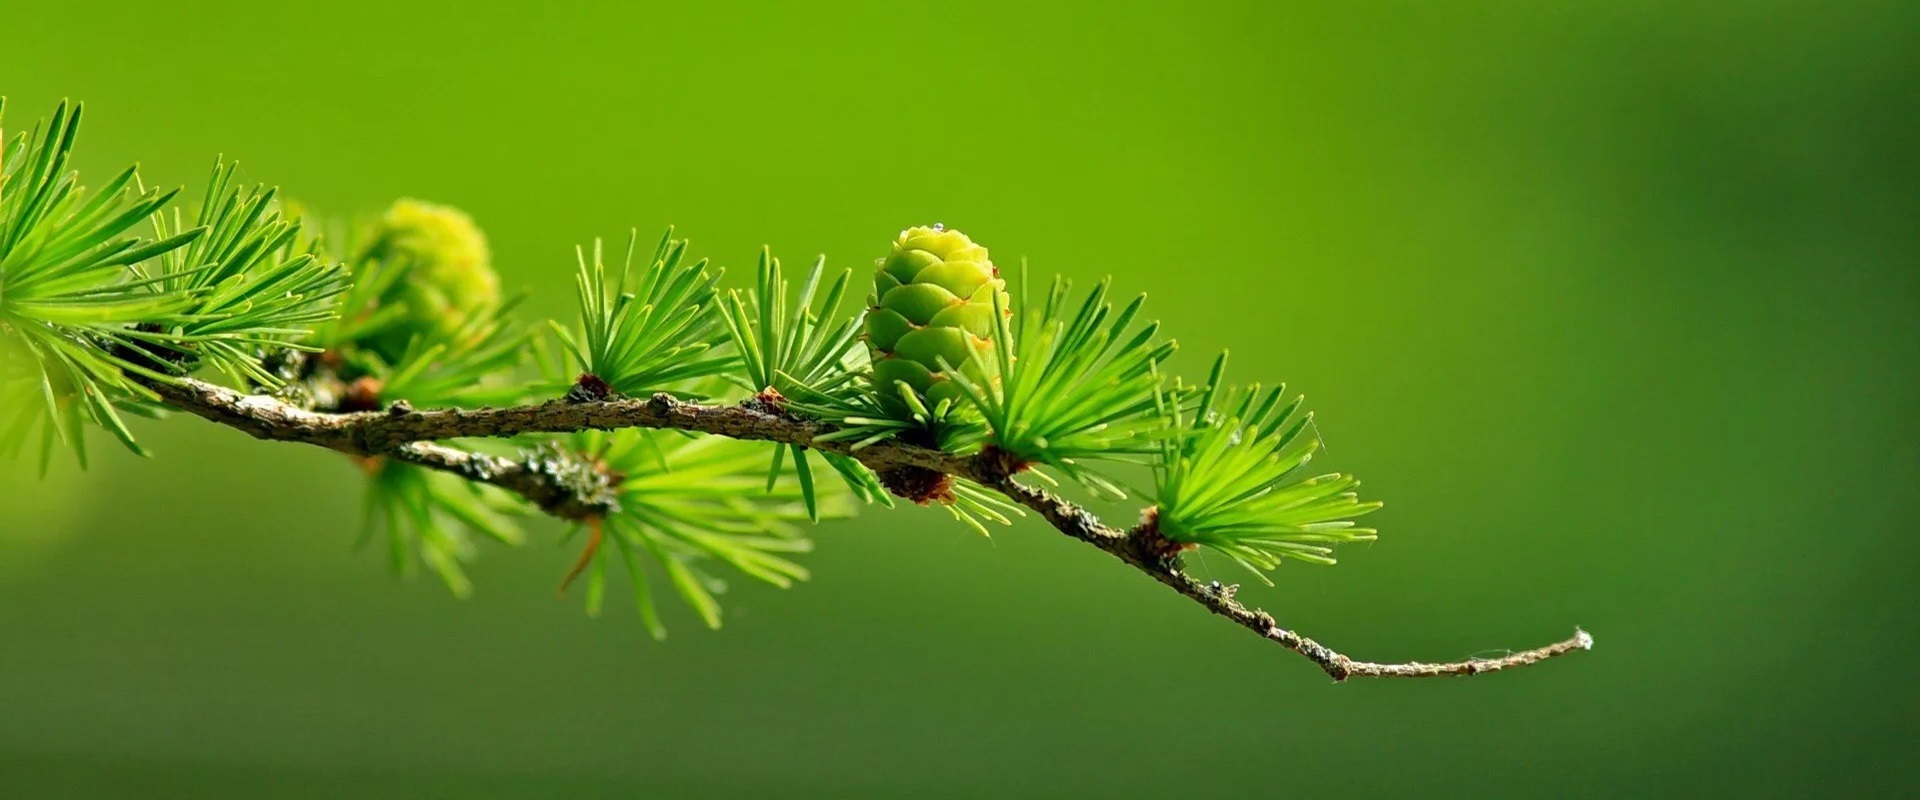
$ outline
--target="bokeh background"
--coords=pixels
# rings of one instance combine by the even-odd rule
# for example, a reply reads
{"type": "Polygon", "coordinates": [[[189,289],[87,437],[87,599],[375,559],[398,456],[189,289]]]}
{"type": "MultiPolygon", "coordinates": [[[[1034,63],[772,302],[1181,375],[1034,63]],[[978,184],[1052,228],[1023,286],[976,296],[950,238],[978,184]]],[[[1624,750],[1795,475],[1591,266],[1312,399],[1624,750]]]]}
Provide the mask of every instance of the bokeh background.
{"type": "MultiPolygon", "coordinates": [[[[195,183],[218,152],[316,208],[365,213],[403,194],[465,206],[487,227],[507,283],[536,290],[535,313],[567,312],[574,243],[677,223],[701,254],[743,269],[763,243],[791,260],[866,266],[902,226],[937,221],[969,231],[1009,262],[1149,293],[1190,374],[1230,345],[1239,378],[1291,381],[1318,411],[1334,465],[1365,477],[1383,537],[1332,568],[1293,566],[1246,594],[1298,629],[1363,658],[1459,658],[1594,631],[1595,652],[1486,679],[1340,684],[1032,520],[983,541],[934,512],[910,509],[820,528],[812,582],[790,591],[739,586],[721,633],[677,612],[668,641],[655,644],[620,603],[594,621],[552,592],[571,555],[537,522],[531,548],[486,552],[471,602],[453,601],[433,580],[393,581],[377,551],[352,553],[360,491],[355,470],[328,452],[265,443],[186,418],[141,427],[152,461],[97,443],[95,469],[35,481],[10,464],[0,482],[0,794],[9,797],[556,797],[1765,796],[1902,795],[1913,787],[1916,523],[1920,521],[1920,5],[1908,2],[1274,3],[396,3],[4,3],[0,81],[17,128],[68,96],[90,103],[80,166],[97,179],[136,159],[157,183],[195,183]]],[[[1242,581],[1217,559],[1194,570],[1242,581]]]]}

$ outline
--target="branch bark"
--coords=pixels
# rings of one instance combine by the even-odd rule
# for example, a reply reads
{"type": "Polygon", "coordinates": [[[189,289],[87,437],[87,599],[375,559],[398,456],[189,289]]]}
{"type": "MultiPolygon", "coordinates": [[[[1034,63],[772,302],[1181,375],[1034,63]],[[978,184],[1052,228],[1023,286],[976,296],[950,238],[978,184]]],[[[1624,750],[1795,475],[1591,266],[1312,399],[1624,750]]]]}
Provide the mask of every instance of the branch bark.
{"type": "Polygon", "coordinates": [[[792,444],[852,457],[876,471],[912,466],[966,478],[1001,493],[1034,512],[1059,531],[1108,553],[1202,606],[1313,662],[1337,682],[1352,677],[1429,677],[1475,675],[1528,665],[1592,647],[1593,639],[1584,631],[1557,643],[1496,658],[1440,663],[1379,663],[1358,661],[1277,624],[1272,615],[1237,602],[1232,587],[1197,581],[1181,571],[1177,546],[1161,536],[1150,518],[1127,532],[1108,526],[1086,510],[1049,492],[1017,482],[1002,460],[987,455],[961,456],[901,442],[882,442],[854,451],[848,443],[816,441],[832,428],[743,406],[713,406],[683,402],[663,393],[650,398],[575,402],[561,400],[504,408],[414,410],[403,405],[379,412],[329,413],[304,410],[269,397],[249,395],[198,380],[152,385],[169,405],[264,440],[300,442],[363,457],[388,456],[514,491],[554,516],[579,521],[593,519],[618,507],[614,492],[602,474],[559,453],[533,451],[514,459],[471,452],[433,443],[441,440],[632,428],[679,429],[739,439],[792,444]]]}

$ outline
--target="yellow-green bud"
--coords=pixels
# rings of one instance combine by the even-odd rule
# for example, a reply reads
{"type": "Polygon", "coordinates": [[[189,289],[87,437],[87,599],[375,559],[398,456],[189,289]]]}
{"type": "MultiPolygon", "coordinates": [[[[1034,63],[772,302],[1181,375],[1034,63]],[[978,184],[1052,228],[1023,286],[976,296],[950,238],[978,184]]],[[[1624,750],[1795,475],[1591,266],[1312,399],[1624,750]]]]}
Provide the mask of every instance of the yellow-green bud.
{"type": "Polygon", "coordinates": [[[489,248],[485,237],[469,215],[456,208],[403,198],[392,205],[376,222],[367,250],[368,255],[391,263],[408,265],[409,271],[387,293],[381,302],[405,305],[404,332],[398,336],[398,348],[386,341],[379,349],[397,352],[414,333],[440,337],[457,331],[475,315],[491,310],[500,302],[499,280],[491,265],[489,248]]]}

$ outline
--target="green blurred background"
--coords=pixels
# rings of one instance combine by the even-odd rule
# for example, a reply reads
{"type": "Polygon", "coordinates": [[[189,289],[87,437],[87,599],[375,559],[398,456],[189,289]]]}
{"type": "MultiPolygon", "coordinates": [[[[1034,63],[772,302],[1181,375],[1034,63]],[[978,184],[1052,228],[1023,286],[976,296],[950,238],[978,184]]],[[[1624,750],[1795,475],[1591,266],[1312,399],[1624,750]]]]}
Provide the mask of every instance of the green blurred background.
{"type": "MultiPolygon", "coordinates": [[[[1247,595],[1304,632],[1365,659],[1457,658],[1594,631],[1596,651],[1533,669],[1464,681],[1330,684],[1308,663],[1229,626],[1107,558],[1030,520],[987,541],[917,508],[822,527],[813,582],[787,592],[742,585],[718,634],[679,612],[666,643],[651,642],[625,606],[593,621],[552,591],[570,556],[539,523],[532,548],[486,552],[464,604],[429,580],[394,582],[377,552],[352,553],[360,491],[355,470],[325,451],[256,442],[189,418],[141,427],[152,461],[100,445],[94,470],[37,483],[7,465],[0,497],[0,797],[688,797],[1631,796],[1903,794],[1915,779],[1914,572],[1920,488],[1920,5],[1904,2],[1154,4],[870,4],[32,3],[7,0],[0,21],[0,86],[18,128],[67,95],[90,103],[80,166],[97,180],[132,160],[161,184],[195,183],[218,152],[316,208],[361,213],[408,194],[467,207],[487,228],[508,283],[536,289],[535,313],[566,313],[573,243],[676,223],[702,254],[743,269],[763,242],[791,260],[866,266],[901,227],[938,220],[979,237],[1002,260],[1150,293],[1190,375],[1231,345],[1239,378],[1291,381],[1318,411],[1334,465],[1366,477],[1383,537],[1329,569],[1293,565],[1247,595]]],[[[1193,570],[1243,581],[1218,558],[1193,570]]]]}

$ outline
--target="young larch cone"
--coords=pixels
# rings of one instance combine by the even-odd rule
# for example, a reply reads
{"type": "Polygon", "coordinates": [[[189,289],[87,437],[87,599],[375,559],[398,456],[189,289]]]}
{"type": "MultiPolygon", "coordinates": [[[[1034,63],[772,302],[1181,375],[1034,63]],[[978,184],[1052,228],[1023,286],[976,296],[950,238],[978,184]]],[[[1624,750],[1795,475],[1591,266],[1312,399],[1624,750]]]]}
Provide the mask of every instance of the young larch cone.
{"type": "Polygon", "coordinates": [[[500,302],[499,280],[491,265],[487,239],[469,215],[456,208],[403,198],[395,203],[378,219],[368,246],[369,256],[409,264],[409,272],[386,293],[381,302],[402,304],[406,307],[404,331],[379,345],[393,357],[405,348],[405,339],[417,332],[436,338],[455,333],[474,316],[488,311],[500,302]]]}
{"type": "Polygon", "coordinates": [[[1009,306],[1004,284],[986,249],[961,232],[936,226],[911,228],[899,234],[888,257],[879,261],[866,324],[867,341],[873,358],[874,381],[883,403],[897,407],[903,404],[897,385],[903,383],[912,388],[931,411],[943,402],[960,403],[961,393],[942,366],[942,362],[983,386],[997,379],[997,366],[991,350],[994,334],[994,294],[1000,294],[1002,308],[1009,306]]]}

